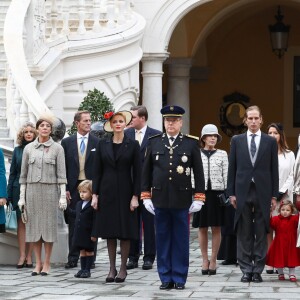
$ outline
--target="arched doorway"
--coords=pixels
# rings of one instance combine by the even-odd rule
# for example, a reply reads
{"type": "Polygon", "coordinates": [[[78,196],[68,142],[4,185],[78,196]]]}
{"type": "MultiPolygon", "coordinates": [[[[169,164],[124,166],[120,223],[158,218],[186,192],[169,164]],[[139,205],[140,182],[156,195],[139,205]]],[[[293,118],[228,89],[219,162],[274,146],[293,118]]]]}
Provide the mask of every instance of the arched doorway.
{"type": "MultiPolygon", "coordinates": [[[[151,53],[151,44],[155,44],[155,53],[169,52],[169,59],[165,61],[163,69],[164,74],[163,78],[162,93],[170,93],[170,85],[172,80],[183,80],[184,75],[188,80],[190,121],[189,133],[198,135],[202,126],[207,123],[214,123],[220,128],[219,109],[223,102],[223,97],[236,91],[249,96],[251,104],[258,104],[263,111],[265,127],[270,122],[283,122],[291,149],[295,147],[299,129],[293,127],[292,117],[293,107],[293,62],[294,56],[300,55],[300,17],[300,1],[287,0],[278,2],[277,0],[263,1],[224,0],[216,1],[185,1],[185,6],[176,1],[179,7],[170,9],[171,3],[167,1],[160,13],[148,28],[152,29],[152,41],[148,40],[143,43],[145,52],[151,53]],[[280,60],[272,53],[268,29],[268,25],[275,23],[274,16],[279,3],[282,7],[285,18],[284,22],[291,25],[289,48],[284,57],[280,60]],[[153,43],[154,33],[160,31],[159,42],[153,43]],[[165,18],[167,13],[174,13],[169,19],[165,18]],[[183,75],[182,69],[186,69],[183,75]],[[163,24],[162,16],[165,20],[163,24]]],[[[224,147],[229,148],[229,138],[224,135],[224,147]]],[[[169,99],[173,104],[177,99],[169,99]]],[[[176,94],[176,90],[171,93],[176,94]]]]}

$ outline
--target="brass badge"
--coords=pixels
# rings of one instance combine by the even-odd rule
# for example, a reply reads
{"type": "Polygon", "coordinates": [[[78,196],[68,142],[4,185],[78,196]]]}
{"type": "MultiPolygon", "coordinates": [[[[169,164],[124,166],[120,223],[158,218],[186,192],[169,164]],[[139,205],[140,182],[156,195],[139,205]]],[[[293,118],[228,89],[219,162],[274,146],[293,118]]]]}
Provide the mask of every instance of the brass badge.
{"type": "Polygon", "coordinates": [[[186,175],[186,176],[190,176],[191,172],[191,170],[188,166],[185,171],[186,175]]]}
{"type": "Polygon", "coordinates": [[[188,161],[188,157],[185,155],[183,155],[181,159],[183,163],[186,163],[188,161]]]}
{"type": "Polygon", "coordinates": [[[180,166],[177,166],[176,170],[178,174],[183,174],[184,170],[184,168],[183,167],[179,165],[180,166]]]}

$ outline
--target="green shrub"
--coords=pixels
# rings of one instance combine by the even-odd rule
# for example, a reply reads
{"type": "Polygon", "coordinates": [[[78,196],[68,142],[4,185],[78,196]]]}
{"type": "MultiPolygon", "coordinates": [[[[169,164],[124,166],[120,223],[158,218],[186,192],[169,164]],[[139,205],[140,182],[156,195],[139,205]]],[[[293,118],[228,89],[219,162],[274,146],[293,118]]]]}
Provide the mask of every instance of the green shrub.
{"type": "MultiPolygon", "coordinates": [[[[91,122],[94,123],[100,121],[104,122],[106,121],[103,116],[105,112],[111,111],[115,111],[114,110],[113,106],[108,97],[95,88],[93,89],[95,90],[90,90],[87,95],[81,103],[78,109],[79,111],[84,110],[86,110],[90,112],[91,116],[91,122]]],[[[77,129],[74,123],[71,128],[67,131],[69,135],[76,133],[77,129]]]]}

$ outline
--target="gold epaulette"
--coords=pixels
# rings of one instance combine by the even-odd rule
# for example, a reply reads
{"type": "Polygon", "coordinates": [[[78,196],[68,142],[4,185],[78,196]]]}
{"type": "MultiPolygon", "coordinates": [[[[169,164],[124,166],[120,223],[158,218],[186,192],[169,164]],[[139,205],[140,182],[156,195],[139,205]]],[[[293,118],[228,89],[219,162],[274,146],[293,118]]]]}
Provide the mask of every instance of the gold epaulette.
{"type": "Polygon", "coordinates": [[[159,134],[158,134],[148,137],[148,139],[151,139],[162,135],[162,133],[161,133],[159,134]]]}
{"type": "Polygon", "coordinates": [[[186,138],[187,137],[194,139],[199,140],[199,137],[188,134],[186,134],[186,138]]]}

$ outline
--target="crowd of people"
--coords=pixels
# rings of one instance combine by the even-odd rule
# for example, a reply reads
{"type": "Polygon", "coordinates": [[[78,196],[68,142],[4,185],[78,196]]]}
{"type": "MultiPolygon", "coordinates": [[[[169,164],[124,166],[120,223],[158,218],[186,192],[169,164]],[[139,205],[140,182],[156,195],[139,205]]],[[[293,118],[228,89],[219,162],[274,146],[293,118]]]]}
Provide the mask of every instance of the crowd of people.
{"type": "Polygon", "coordinates": [[[33,268],[31,276],[49,275],[53,243],[57,241],[58,208],[64,211],[64,219],[68,225],[69,245],[68,260],[65,265],[66,269],[76,268],[80,260],[80,269],[74,276],[78,278],[89,278],[95,265],[98,238],[106,239],[109,262],[109,268],[105,283],[124,282],[127,276],[127,270],[137,268],[140,255],[144,252],[142,270],[151,270],[156,258],[161,290],[184,289],[188,276],[190,215],[192,215],[192,226],[198,229],[199,244],[202,256],[202,275],[217,275],[217,259],[223,259],[222,264],[239,264],[242,273],[241,282],[262,282],[262,273],[266,266],[267,275],[277,272],[279,280],[285,280],[284,268],[289,267],[289,281],[296,281],[295,268],[300,265],[300,242],[297,235],[300,204],[300,154],[296,156],[288,147],[282,124],[270,123],[265,134],[260,130],[264,120],[258,106],[247,107],[244,118],[245,132],[231,138],[229,157],[226,151],[216,148],[222,139],[215,124],[206,124],[202,129],[199,138],[182,133],[184,108],[174,105],[167,105],[161,109],[164,127],[164,133],[149,127],[147,109],[143,106],[133,106],[130,111],[106,112],[104,130],[108,135],[100,139],[91,133],[91,117],[89,111],[77,111],[74,117],[77,132],[58,143],[52,139],[53,117],[49,115],[40,116],[35,125],[28,122],[21,127],[17,136],[17,146],[14,150],[7,187],[3,154],[0,149],[0,232],[5,232],[5,218],[4,205],[10,202],[17,213],[18,221],[17,231],[20,255],[16,268],[33,268]],[[120,243],[121,264],[118,268],[116,262],[118,239],[120,243]],[[212,253],[208,255],[208,228],[211,232],[212,253]],[[20,219],[25,210],[28,217],[26,224],[20,219]],[[45,254],[42,262],[43,245],[45,254]],[[34,267],[32,253],[35,258],[34,267]]]}

